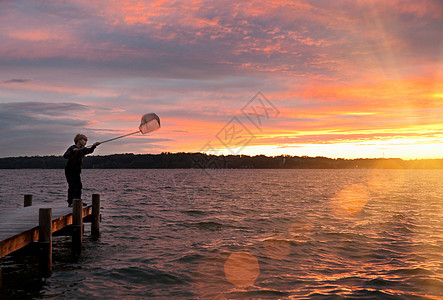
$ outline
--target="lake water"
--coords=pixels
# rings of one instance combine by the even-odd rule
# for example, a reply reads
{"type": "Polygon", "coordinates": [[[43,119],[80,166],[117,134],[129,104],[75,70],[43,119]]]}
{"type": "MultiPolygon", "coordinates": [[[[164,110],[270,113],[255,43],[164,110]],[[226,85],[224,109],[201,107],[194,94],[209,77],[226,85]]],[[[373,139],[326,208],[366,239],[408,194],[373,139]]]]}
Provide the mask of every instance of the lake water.
{"type": "MultiPolygon", "coordinates": [[[[3,298],[38,299],[149,299],[419,299],[443,299],[443,170],[153,170],[87,170],[82,171],[84,201],[89,202],[93,192],[101,195],[102,210],[101,237],[97,242],[88,238],[90,227],[87,223],[81,258],[76,262],[70,258],[70,237],[54,238],[53,274],[44,280],[38,279],[37,264],[32,256],[12,255],[0,260],[5,286],[0,292],[3,298]]],[[[65,205],[66,186],[63,170],[0,170],[0,207],[2,211],[22,207],[24,194],[33,194],[35,205],[44,204],[65,205]]]]}

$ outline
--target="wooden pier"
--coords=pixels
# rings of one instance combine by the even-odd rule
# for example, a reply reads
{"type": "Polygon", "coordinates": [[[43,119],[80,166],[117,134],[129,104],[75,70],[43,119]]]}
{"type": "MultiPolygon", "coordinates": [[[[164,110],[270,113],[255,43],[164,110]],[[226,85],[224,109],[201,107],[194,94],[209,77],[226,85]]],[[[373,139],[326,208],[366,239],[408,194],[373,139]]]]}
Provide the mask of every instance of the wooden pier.
{"type": "MultiPolygon", "coordinates": [[[[0,258],[20,249],[32,243],[37,242],[39,246],[40,268],[43,273],[50,273],[52,269],[52,235],[62,232],[68,232],[72,237],[72,254],[75,258],[80,255],[82,244],[83,226],[83,222],[91,222],[91,236],[96,239],[99,235],[100,211],[100,195],[94,194],[92,197],[92,205],[83,206],[81,199],[75,199],[72,207],[51,207],[48,205],[42,205],[32,206],[32,195],[25,195],[24,200],[24,207],[20,209],[4,212],[0,212],[0,258]]],[[[0,270],[0,287],[1,285],[1,268],[0,270]]]]}

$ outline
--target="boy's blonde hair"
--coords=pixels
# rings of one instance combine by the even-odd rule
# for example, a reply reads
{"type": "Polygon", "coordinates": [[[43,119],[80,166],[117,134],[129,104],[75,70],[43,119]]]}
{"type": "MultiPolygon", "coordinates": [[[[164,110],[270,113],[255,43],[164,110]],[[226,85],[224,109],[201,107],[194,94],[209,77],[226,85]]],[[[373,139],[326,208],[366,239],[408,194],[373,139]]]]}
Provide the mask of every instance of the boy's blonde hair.
{"type": "Polygon", "coordinates": [[[75,144],[79,141],[83,139],[87,140],[87,137],[83,134],[78,133],[74,138],[74,142],[75,144]]]}

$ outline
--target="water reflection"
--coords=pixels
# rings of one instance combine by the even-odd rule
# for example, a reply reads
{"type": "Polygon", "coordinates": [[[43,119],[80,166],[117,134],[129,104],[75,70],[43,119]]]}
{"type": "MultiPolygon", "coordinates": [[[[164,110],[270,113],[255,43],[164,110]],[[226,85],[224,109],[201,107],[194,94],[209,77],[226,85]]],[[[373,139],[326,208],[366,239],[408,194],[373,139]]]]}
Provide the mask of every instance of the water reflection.
{"type": "Polygon", "coordinates": [[[397,169],[395,170],[391,170],[379,169],[383,167],[382,165],[378,165],[379,168],[373,169],[369,171],[368,181],[368,185],[369,191],[373,193],[380,194],[389,195],[397,191],[404,185],[405,181],[405,172],[399,164],[392,160],[390,167],[397,169]]]}
{"type": "Polygon", "coordinates": [[[276,237],[268,239],[263,242],[264,247],[267,257],[274,259],[283,259],[287,257],[290,253],[291,251],[291,243],[288,239],[287,241],[283,236],[276,236],[276,237]]]}
{"type": "MultiPolygon", "coordinates": [[[[95,243],[85,243],[84,264],[73,266],[56,258],[55,273],[40,292],[31,292],[36,299],[60,293],[67,298],[83,298],[98,295],[110,300],[114,298],[139,299],[156,296],[162,299],[184,298],[189,299],[279,299],[304,298],[336,299],[344,297],[378,299],[443,299],[442,263],[443,259],[443,197],[443,171],[390,170],[214,170],[214,181],[200,175],[201,171],[165,170],[85,170],[86,194],[99,193],[103,196],[103,228],[100,246],[88,251],[87,247],[95,243]],[[195,197],[187,197],[185,192],[188,187],[195,191],[195,197]],[[168,200],[163,197],[162,190],[168,195],[168,200]]],[[[23,189],[22,182],[37,182],[56,178],[48,186],[54,186],[53,192],[66,193],[64,184],[57,185],[57,171],[47,171],[45,176],[40,176],[42,172],[24,172],[17,176],[8,171],[0,191],[0,205],[10,207],[15,204],[9,196],[23,189]]],[[[27,190],[39,201],[43,183],[38,183],[35,190],[27,190]]],[[[45,196],[60,202],[45,191],[45,196]]]]}
{"type": "Polygon", "coordinates": [[[291,239],[295,242],[305,242],[309,240],[312,233],[313,228],[313,224],[310,222],[306,222],[296,221],[291,224],[288,230],[288,234],[291,239]]]}

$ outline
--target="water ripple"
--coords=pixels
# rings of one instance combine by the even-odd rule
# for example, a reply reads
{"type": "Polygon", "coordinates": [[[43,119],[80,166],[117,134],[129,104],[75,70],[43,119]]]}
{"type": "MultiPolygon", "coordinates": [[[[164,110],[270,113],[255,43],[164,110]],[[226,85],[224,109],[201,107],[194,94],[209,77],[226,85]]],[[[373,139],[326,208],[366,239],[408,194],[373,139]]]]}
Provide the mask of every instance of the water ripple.
{"type": "MultiPolygon", "coordinates": [[[[10,287],[0,291],[7,296],[18,298],[90,299],[143,299],[148,298],[171,299],[434,299],[443,298],[443,201],[443,170],[148,170],[83,170],[84,198],[89,199],[93,193],[101,194],[103,219],[100,239],[94,242],[87,237],[90,228],[86,227],[84,248],[80,262],[72,262],[69,256],[70,238],[58,240],[54,246],[55,261],[53,275],[42,283],[35,282],[29,260],[17,255],[1,259],[4,280],[10,287]],[[23,277],[19,286],[10,281],[23,277]],[[29,286],[24,292],[22,286],[29,286]]],[[[66,184],[61,170],[1,170],[0,209],[5,210],[21,207],[23,194],[34,194],[34,203],[65,204],[66,184]]]]}

